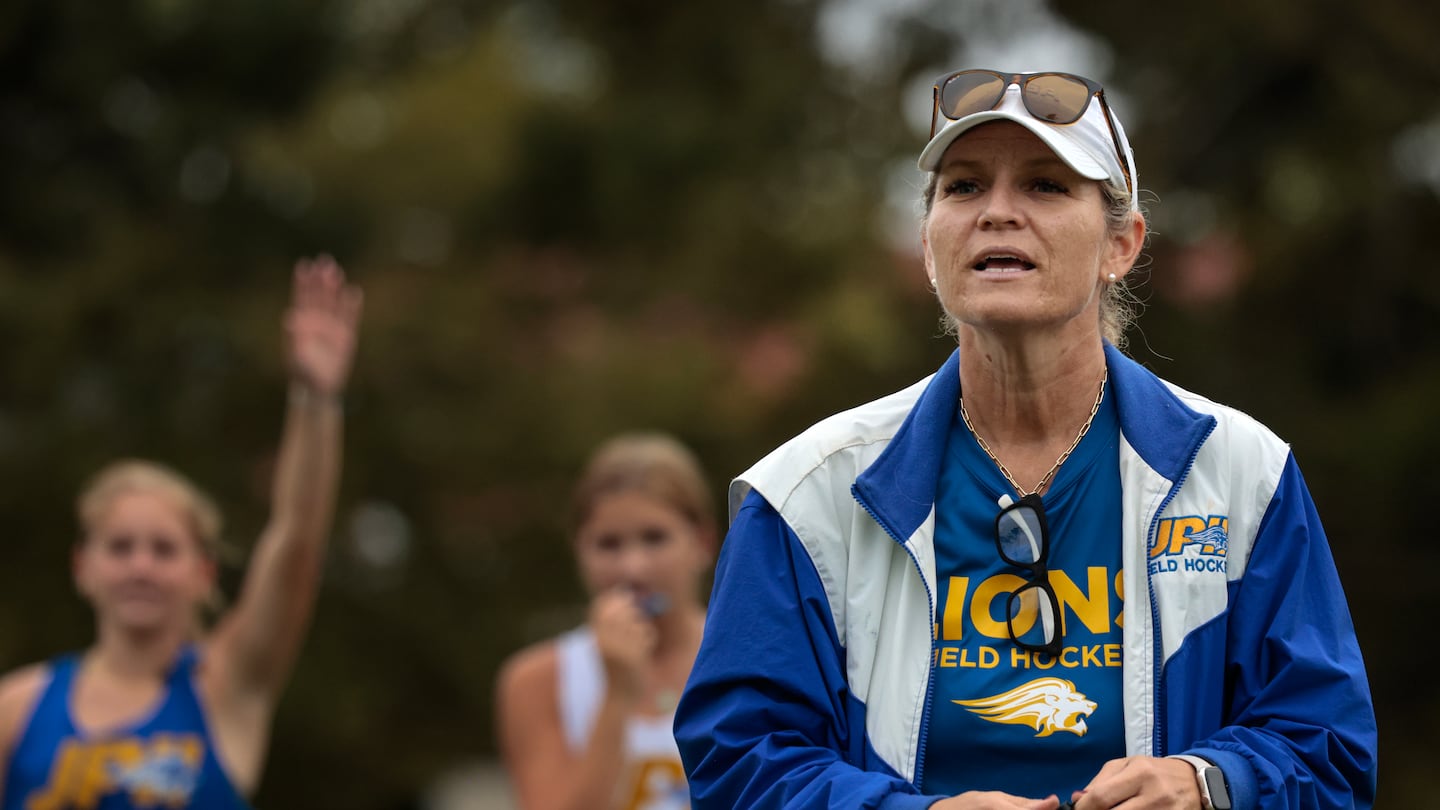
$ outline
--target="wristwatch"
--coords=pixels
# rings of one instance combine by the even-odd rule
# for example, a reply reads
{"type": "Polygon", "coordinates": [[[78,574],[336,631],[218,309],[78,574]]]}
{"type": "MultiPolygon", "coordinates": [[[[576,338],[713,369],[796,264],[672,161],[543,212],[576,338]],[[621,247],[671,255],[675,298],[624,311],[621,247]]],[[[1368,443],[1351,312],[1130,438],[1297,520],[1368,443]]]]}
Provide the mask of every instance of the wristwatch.
{"type": "Polygon", "coordinates": [[[1198,787],[1201,799],[1201,805],[1204,810],[1231,810],[1232,806],[1227,783],[1222,770],[1213,763],[1201,757],[1189,755],[1175,755],[1171,758],[1184,760],[1195,768],[1198,787]]]}

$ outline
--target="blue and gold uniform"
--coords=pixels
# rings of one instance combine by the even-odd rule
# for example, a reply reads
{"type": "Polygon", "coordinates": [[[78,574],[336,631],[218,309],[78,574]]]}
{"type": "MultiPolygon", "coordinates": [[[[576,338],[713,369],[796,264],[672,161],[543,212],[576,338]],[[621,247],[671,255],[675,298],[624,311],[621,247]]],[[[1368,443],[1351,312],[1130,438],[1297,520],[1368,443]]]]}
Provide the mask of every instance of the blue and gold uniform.
{"type": "MultiPolygon", "coordinates": [[[[665,707],[665,713],[652,716],[637,714],[627,718],[624,747],[624,770],[613,799],[608,803],[597,801],[597,807],[607,806],[620,810],[688,810],[691,804],[679,751],[673,736],[673,707],[665,707]]],[[[587,627],[579,627],[557,638],[558,670],[558,703],[567,742],[573,750],[583,750],[587,744],[603,699],[605,684],[604,667],[593,632],[587,627]]]]}
{"type": "Polygon", "coordinates": [[[52,661],[50,682],[43,692],[7,766],[2,810],[239,810],[248,807],[220,765],[193,681],[196,650],[185,650],[167,677],[164,692],[156,710],[131,726],[93,736],[77,729],[70,711],[71,692],[80,660],[75,654],[52,661]]]}

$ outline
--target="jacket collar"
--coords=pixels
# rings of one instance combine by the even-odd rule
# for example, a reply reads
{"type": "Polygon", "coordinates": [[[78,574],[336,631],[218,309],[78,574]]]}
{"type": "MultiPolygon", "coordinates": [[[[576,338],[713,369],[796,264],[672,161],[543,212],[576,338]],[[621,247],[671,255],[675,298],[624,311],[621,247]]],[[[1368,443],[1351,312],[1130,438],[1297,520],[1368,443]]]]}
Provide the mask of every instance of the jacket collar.
{"type": "Polygon", "coordinates": [[[858,476],[852,488],[852,494],[898,542],[904,543],[925,521],[932,511],[951,424],[955,416],[960,393],[959,353],[956,349],[933,376],[887,447],[866,470],[858,476]]]}
{"type": "Polygon", "coordinates": [[[1214,417],[1194,410],[1181,399],[1169,385],[1107,342],[1105,348],[1111,384],[1116,400],[1122,435],[1147,465],[1172,483],[1181,480],[1202,444],[1217,424],[1214,417]]]}
{"type": "MultiPolygon", "coordinates": [[[[932,511],[949,434],[960,396],[959,351],[953,352],[927,385],[888,446],[852,485],[852,494],[898,542],[903,543],[925,523],[932,511]]],[[[1116,401],[1122,435],[1143,462],[1172,483],[1179,481],[1216,421],[1213,417],[1198,413],[1183,402],[1163,381],[1107,342],[1105,347],[1110,389],[1116,401]]]]}

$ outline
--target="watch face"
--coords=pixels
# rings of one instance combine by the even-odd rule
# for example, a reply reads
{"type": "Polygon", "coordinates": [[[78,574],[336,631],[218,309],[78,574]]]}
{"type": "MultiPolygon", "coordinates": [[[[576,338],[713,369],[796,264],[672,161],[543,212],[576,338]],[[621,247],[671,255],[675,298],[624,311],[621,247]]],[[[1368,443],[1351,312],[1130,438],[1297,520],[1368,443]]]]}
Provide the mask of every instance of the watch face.
{"type": "Polygon", "coordinates": [[[1216,810],[1231,810],[1231,803],[1223,772],[1216,766],[1203,769],[1202,774],[1209,797],[1211,806],[1216,810]]]}

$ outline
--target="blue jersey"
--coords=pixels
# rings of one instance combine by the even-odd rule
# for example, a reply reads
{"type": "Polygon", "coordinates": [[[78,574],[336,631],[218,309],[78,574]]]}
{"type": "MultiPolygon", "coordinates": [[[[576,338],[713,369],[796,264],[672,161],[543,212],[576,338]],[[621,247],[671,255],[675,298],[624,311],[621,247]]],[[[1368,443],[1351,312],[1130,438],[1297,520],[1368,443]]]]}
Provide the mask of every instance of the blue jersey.
{"type": "Polygon", "coordinates": [[[135,810],[161,808],[168,810],[240,810],[247,807],[216,758],[213,742],[192,680],[196,651],[185,651],[168,676],[160,703],[153,713],[129,726],[97,736],[78,730],[70,713],[70,699],[80,657],[64,656],[52,662],[52,675],[8,763],[1,810],[135,810]]]}
{"type": "Polygon", "coordinates": [[[921,788],[926,794],[953,795],[969,790],[999,790],[1022,796],[1070,795],[1073,790],[1084,787],[1106,761],[1125,756],[1122,698],[1121,559],[1119,424],[1112,396],[1106,396],[1086,436],[1058,472],[1042,500],[1049,525],[1049,580],[1060,603],[1063,647],[1058,658],[1021,649],[1011,641],[1004,616],[1009,594],[1025,582],[1021,570],[1001,560],[994,535],[1001,493],[1019,497],[958,416],[954,418],[941,472],[936,507],[937,604],[927,763],[921,788]]]}

